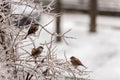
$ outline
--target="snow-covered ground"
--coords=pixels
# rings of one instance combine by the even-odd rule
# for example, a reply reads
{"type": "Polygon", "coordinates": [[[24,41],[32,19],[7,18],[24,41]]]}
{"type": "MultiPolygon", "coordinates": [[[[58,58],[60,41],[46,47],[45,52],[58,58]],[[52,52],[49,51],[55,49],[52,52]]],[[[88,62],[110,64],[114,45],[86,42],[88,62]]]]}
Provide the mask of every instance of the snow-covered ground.
{"type": "MultiPolygon", "coordinates": [[[[98,16],[97,19],[97,33],[93,34],[88,32],[89,28],[89,16],[84,14],[78,13],[70,13],[72,14],[67,13],[62,15],[62,25],[61,23],[62,32],[64,32],[69,29],[72,28],[72,31],[66,35],[75,37],[78,39],[68,39],[69,46],[65,45],[65,43],[64,42],[57,44],[56,43],[58,50],[58,57],[60,58],[64,58],[64,51],[65,51],[68,58],[69,58],[73,55],[80,59],[83,63],[85,65],[88,67],[88,71],[92,71],[90,75],[91,79],[98,80],[120,80],[120,59],[120,25],[120,18],[118,17],[114,17],[98,16]]],[[[48,16],[46,16],[41,19],[41,22],[44,22],[45,18],[48,18],[48,16]]],[[[50,29],[54,29],[54,25],[52,24],[49,25],[52,26],[48,28],[50,29]]],[[[45,36],[44,38],[46,38],[45,36]]]]}

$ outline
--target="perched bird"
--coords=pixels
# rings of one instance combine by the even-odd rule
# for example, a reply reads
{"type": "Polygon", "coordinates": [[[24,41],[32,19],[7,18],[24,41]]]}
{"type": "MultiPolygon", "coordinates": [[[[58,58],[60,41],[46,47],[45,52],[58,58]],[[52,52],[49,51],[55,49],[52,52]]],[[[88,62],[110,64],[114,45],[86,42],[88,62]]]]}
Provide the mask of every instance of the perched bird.
{"type": "Polygon", "coordinates": [[[77,58],[73,56],[69,58],[71,59],[70,60],[73,66],[78,67],[78,66],[82,66],[86,68],[87,68],[87,67],[83,65],[81,61],[77,58]]]}
{"type": "Polygon", "coordinates": [[[28,31],[26,37],[25,35],[25,39],[26,39],[28,35],[32,34],[36,34],[35,33],[39,28],[39,24],[37,22],[33,21],[31,24],[31,25],[28,31]]]}
{"type": "Polygon", "coordinates": [[[31,53],[31,57],[32,56],[35,58],[37,58],[39,54],[40,56],[41,52],[42,54],[43,48],[44,47],[40,46],[37,48],[33,48],[31,53]]]}

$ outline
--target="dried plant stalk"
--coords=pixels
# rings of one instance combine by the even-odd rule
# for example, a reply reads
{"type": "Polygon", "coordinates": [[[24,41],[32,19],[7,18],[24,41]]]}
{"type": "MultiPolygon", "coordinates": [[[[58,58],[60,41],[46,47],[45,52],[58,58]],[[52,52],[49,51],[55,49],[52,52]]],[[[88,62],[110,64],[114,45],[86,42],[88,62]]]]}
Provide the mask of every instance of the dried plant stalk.
{"type": "Polygon", "coordinates": [[[68,42],[66,41],[67,37],[69,39],[73,39],[73,37],[66,36],[67,33],[71,31],[71,29],[62,34],[58,34],[55,32],[51,32],[48,28],[49,24],[52,23],[55,18],[51,20],[51,21],[44,25],[40,24],[40,23],[36,18],[43,14],[52,15],[50,16],[56,17],[60,15],[58,15],[49,11],[53,10],[53,8],[54,0],[53,0],[46,6],[43,5],[41,1],[38,5],[38,3],[34,3],[33,4],[34,0],[18,0],[20,1],[14,0],[2,0],[0,3],[0,57],[0,72],[1,70],[0,76],[0,80],[89,80],[87,79],[89,72],[85,70],[81,70],[78,68],[76,69],[67,58],[65,54],[65,59],[61,59],[57,58],[57,51],[56,47],[53,43],[55,42],[55,37],[61,37],[66,44],[68,45],[68,42]],[[32,54],[32,49],[39,49],[36,47],[38,47],[35,43],[35,42],[37,38],[41,38],[41,32],[44,31],[45,31],[50,38],[49,40],[45,40],[44,42],[40,42],[39,45],[40,46],[44,47],[44,49],[45,50],[41,51],[41,54],[36,56],[36,57],[30,54],[32,54]],[[34,37],[31,35],[28,36],[27,39],[24,39],[27,33],[26,28],[26,27],[30,28],[33,23],[34,20],[39,26],[38,35],[40,35],[33,38],[35,39],[31,38],[34,37]],[[10,7],[13,6],[14,6],[17,5],[17,7],[22,6],[24,6],[25,7],[22,13],[16,14],[15,12],[15,8],[10,7]],[[15,24],[16,21],[19,22],[23,16],[24,17],[27,19],[22,23],[22,26],[16,25],[15,24]],[[31,9],[29,13],[30,14],[27,14],[25,13],[28,8],[30,8],[31,9]],[[33,17],[32,14],[34,14],[35,11],[38,14],[33,17]],[[31,50],[26,49],[26,47],[29,47],[29,49],[31,45],[32,46],[31,50]],[[27,20],[28,22],[30,24],[27,24],[27,20]]]}

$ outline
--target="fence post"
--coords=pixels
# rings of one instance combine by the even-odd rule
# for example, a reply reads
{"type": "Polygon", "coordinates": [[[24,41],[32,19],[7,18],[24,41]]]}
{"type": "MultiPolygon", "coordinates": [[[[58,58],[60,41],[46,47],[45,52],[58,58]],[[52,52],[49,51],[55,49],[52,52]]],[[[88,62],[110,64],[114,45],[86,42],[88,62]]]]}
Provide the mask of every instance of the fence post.
{"type": "MultiPolygon", "coordinates": [[[[61,33],[61,27],[60,26],[61,20],[59,15],[57,18],[56,16],[56,33],[59,34],[61,33]]],[[[61,4],[60,0],[56,0],[55,8],[55,12],[58,13],[62,12],[61,11],[61,4]]],[[[56,37],[56,41],[59,42],[61,41],[61,37],[56,37]]]]}
{"type": "Polygon", "coordinates": [[[96,32],[96,22],[97,10],[97,0],[90,0],[89,3],[89,7],[90,7],[89,11],[90,17],[90,26],[89,31],[92,32],[96,32]]]}

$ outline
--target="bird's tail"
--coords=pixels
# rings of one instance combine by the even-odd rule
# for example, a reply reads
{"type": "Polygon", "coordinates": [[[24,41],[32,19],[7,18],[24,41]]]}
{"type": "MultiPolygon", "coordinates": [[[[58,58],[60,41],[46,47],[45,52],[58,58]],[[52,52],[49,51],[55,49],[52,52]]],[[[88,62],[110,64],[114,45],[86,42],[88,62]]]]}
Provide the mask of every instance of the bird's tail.
{"type": "Polygon", "coordinates": [[[84,65],[81,65],[86,69],[88,68],[84,65]]]}

